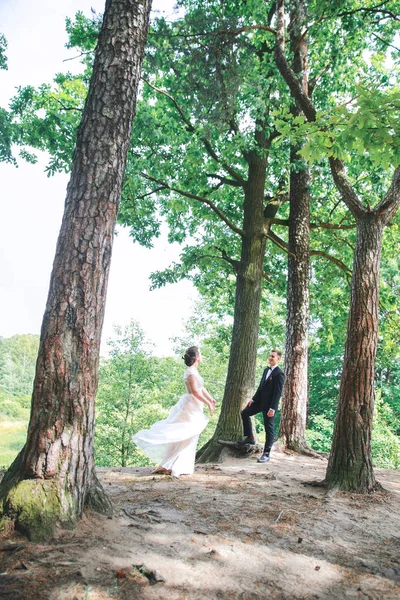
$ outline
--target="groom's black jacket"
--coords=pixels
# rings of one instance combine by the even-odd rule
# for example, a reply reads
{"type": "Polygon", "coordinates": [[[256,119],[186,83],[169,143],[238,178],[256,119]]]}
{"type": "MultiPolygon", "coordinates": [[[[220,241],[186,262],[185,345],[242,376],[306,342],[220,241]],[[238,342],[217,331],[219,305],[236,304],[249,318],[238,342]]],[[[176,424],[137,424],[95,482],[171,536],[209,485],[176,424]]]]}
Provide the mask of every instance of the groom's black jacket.
{"type": "Polygon", "coordinates": [[[269,368],[265,369],[258,388],[252,399],[254,402],[259,404],[261,411],[267,411],[270,409],[277,411],[279,402],[282,392],[284,380],[284,373],[277,365],[265,381],[265,376],[269,368]]]}

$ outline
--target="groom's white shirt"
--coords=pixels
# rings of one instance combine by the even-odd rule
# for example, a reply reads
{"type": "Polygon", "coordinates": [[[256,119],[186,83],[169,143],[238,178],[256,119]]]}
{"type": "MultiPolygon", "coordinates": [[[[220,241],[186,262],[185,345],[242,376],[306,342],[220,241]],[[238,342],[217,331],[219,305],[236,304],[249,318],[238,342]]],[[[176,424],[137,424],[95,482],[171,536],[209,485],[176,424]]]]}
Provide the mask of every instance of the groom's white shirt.
{"type": "Polygon", "coordinates": [[[266,381],[271,374],[273,370],[278,366],[276,365],[273,366],[269,366],[265,376],[264,382],[266,381]]]}

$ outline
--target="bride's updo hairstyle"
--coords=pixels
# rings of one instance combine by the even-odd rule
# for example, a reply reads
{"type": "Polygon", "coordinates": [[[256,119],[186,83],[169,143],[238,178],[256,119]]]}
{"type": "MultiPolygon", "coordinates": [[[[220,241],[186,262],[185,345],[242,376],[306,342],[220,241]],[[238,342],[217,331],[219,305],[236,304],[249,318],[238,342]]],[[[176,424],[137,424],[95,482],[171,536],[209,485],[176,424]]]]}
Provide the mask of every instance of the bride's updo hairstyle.
{"type": "Polygon", "coordinates": [[[193,365],[196,359],[199,355],[199,350],[197,346],[193,346],[188,348],[182,358],[187,366],[189,367],[193,365]]]}

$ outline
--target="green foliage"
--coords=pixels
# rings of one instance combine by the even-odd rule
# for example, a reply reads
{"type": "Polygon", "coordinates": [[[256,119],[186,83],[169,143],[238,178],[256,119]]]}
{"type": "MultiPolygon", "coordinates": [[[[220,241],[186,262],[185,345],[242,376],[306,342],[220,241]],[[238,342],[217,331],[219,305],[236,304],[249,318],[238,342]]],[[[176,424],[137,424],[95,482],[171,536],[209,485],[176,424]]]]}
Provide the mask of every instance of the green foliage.
{"type": "Polygon", "coordinates": [[[372,455],[376,466],[382,468],[400,468],[400,437],[393,432],[400,431],[400,417],[396,415],[391,407],[382,400],[381,392],[378,389],[375,408],[373,434],[372,437],[372,455]]]}
{"type": "Polygon", "coordinates": [[[102,361],[100,366],[99,383],[97,398],[96,438],[95,447],[96,462],[100,465],[129,466],[138,462],[139,452],[131,439],[134,432],[147,424],[142,421],[144,412],[149,419],[161,418],[163,410],[157,403],[152,403],[147,411],[143,411],[143,406],[147,404],[149,398],[153,373],[143,333],[138,324],[132,321],[129,326],[123,328],[115,327],[116,338],[108,341],[109,353],[109,358],[102,361]]]}
{"type": "Polygon", "coordinates": [[[66,20],[66,29],[69,39],[66,47],[70,49],[79,48],[84,52],[93,55],[96,45],[103,18],[103,15],[99,14],[94,15],[93,11],[91,20],[85,16],[82,11],[78,11],[75,16],[75,21],[67,17],[66,20]]]}
{"type": "MultiPolygon", "coordinates": [[[[84,68],[82,75],[73,75],[69,73],[56,75],[53,84],[43,84],[36,88],[29,86],[19,87],[17,95],[11,100],[9,110],[0,109],[0,160],[16,164],[16,159],[12,153],[12,145],[19,147],[19,158],[34,164],[37,160],[36,150],[47,151],[51,157],[46,169],[49,176],[57,172],[69,172],[78,128],[91,74],[95,46],[102,19],[101,14],[88,20],[78,11],[74,21],[66,18],[66,28],[70,38],[67,47],[72,48],[78,45],[81,51],[80,58],[84,68]]],[[[0,35],[0,68],[6,68],[4,52],[6,45],[5,37],[0,35]]]]}
{"type": "Polygon", "coordinates": [[[31,395],[39,344],[39,335],[33,335],[25,334],[23,335],[15,335],[9,338],[0,338],[0,398],[2,392],[6,394],[10,397],[21,397],[31,395]]]}
{"type": "MultiPolygon", "coordinates": [[[[234,297],[235,273],[227,259],[239,260],[241,240],[205,205],[185,197],[162,184],[143,179],[144,172],[174,188],[212,199],[235,226],[241,226],[243,215],[243,190],[222,180],[233,180],[226,170],[226,164],[246,178],[246,153],[257,150],[255,135],[260,121],[267,119],[266,134],[276,129],[281,132],[270,152],[266,196],[274,195],[277,181],[287,173],[289,143],[296,136],[309,137],[305,149],[311,160],[319,161],[336,146],[338,155],[351,154],[350,176],[369,202],[379,196],[390,175],[380,168],[392,164],[398,153],[398,93],[395,85],[396,69],[389,70],[386,60],[391,47],[382,45],[381,38],[389,45],[396,33],[396,24],[359,9],[357,2],[349,2],[340,10],[328,3],[308,2],[309,20],[310,83],[318,113],[317,124],[307,124],[302,117],[291,117],[288,91],[276,69],[273,58],[274,35],[262,29],[251,29],[239,35],[229,33],[266,23],[269,9],[263,1],[221,3],[210,0],[199,2],[184,0],[178,4],[185,13],[171,23],[162,18],[155,20],[149,35],[146,58],[143,69],[145,82],[138,106],[119,216],[119,222],[129,227],[133,238],[149,248],[159,234],[161,220],[168,220],[170,240],[185,243],[180,262],[152,276],[154,287],[189,277],[215,310],[224,305],[230,313],[234,297]],[[216,289],[223,300],[214,302],[216,289]],[[372,136],[370,125],[377,128],[372,136]]],[[[73,20],[67,18],[68,46],[79,51],[86,73],[73,84],[81,87],[78,94],[59,79],[56,86],[43,86],[37,90],[21,90],[15,101],[15,117],[20,143],[48,149],[52,157],[48,173],[68,168],[78,119],[73,110],[81,108],[101,17],[86,18],[80,11],[73,20]]],[[[313,183],[313,215],[316,222],[344,220],[346,216],[337,206],[336,196],[329,172],[316,162],[313,183]]],[[[313,230],[314,247],[321,251],[321,244],[339,256],[347,250],[337,236],[313,230]]],[[[287,260],[280,250],[268,247],[267,254],[284,265],[287,260]]],[[[285,276],[284,267],[275,270],[273,287],[281,287],[285,276]]],[[[277,232],[286,240],[286,229],[276,225],[277,232]]],[[[23,151],[28,159],[33,160],[28,146],[23,151]]]]}
{"type": "Polygon", "coordinates": [[[16,165],[16,161],[12,154],[13,133],[12,126],[12,117],[10,113],[4,109],[0,107],[0,162],[7,162],[16,165]]]}
{"type": "Polygon", "coordinates": [[[26,437],[28,421],[27,417],[23,419],[19,418],[4,417],[0,410],[0,469],[8,468],[24,445],[26,437]]]}
{"type": "Polygon", "coordinates": [[[31,400],[31,396],[27,396],[19,398],[17,397],[9,397],[0,392],[0,418],[9,417],[26,421],[29,419],[29,407],[31,400]]]}
{"type": "MultiPolygon", "coordinates": [[[[400,419],[395,416],[393,411],[389,405],[382,400],[380,391],[378,388],[374,416],[374,423],[372,435],[372,455],[375,467],[382,468],[396,469],[400,468],[400,437],[393,432],[400,429],[400,419]]],[[[319,415],[310,416],[306,436],[307,441],[314,450],[329,453],[331,449],[332,439],[334,424],[334,417],[330,419],[320,413],[319,415]]]]}
{"type": "Polygon", "coordinates": [[[18,95],[10,103],[11,112],[13,116],[12,127],[13,142],[21,148],[20,156],[30,162],[36,162],[36,155],[31,152],[30,148],[48,151],[51,158],[46,170],[50,176],[58,171],[69,171],[79,123],[87,89],[83,82],[82,77],[69,74],[60,74],[55,77],[54,85],[42,84],[38,89],[28,86],[18,89],[18,95]]]}
{"type": "Polygon", "coordinates": [[[7,58],[5,54],[7,47],[7,41],[4,35],[0,33],[0,70],[6,70],[8,69],[7,62],[7,58]]]}
{"type": "Polygon", "coordinates": [[[39,335],[16,335],[9,338],[0,338],[0,467],[8,467],[24,444],[26,439],[26,431],[30,412],[31,396],[39,343],[39,335]]]}
{"type": "Polygon", "coordinates": [[[300,153],[311,164],[319,161],[322,157],[331,156],[347,161],[367,158],[375,168],[389,169],[398,165],[400,160],[400,88],[396,85],[387,89],[380,89],[379,83],[371,79],[355,87],[353,100],[330,108],[327,112],[320,111],[315,122],[309,123],[304,116],[294,116],[288,112],[283,115],[281,111],[275,125],[282,135],[276,141],[277,146],[284,143],[288,136],[294,144],[302,140],[307,140],[300,153]],[[372,85],[374,89],[374,94],[369,93],[372,85]]]}
{"type": "Polygon", "coordinates": [[[306,432],[306,439],[307,441],[313,449],[319,452],[330,452],[332,441],[334,422],[321,415],[318,415],[310,418],[306,432]]]}

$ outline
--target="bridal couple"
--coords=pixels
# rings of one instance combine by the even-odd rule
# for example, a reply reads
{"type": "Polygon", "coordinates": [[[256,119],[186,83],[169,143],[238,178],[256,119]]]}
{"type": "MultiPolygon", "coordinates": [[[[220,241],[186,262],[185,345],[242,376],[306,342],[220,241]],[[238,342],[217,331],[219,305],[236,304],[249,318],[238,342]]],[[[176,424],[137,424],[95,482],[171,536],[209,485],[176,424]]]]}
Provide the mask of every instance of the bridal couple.
{"type": "MultiPolygon", "coordinates": [[[[187,392],[172,409],[167,419],[157,422],[149,430],[142,430],[133,436],[134,441],[147,457],[159,465],[153,472],[161,474],[171,474],[175,476],[194,473],[196,448],[199,436],[209,422],[203,411],[205,404],[208,408],[212,417],[216,403],[204,386],[204,382],[197,369],[202,359],[200,351],[195,345],[186,350],[183,359],[187,367],[183,377],[187,392]]],[[[275,349],[270,352],[269,359],[269,366],[265,369],[257,391],[241,413],[245,438],[237,443],[241,445],[252,444],[256,443],[252,427],[251,416],[261,412],[263,415],[266,438],[263,455],[256,461],[262,463],[270,461],[270,453],[274,439],[274,421],[284,382],[284,375],[278,364],[281,358],[281,352],[275,349]]]]}

